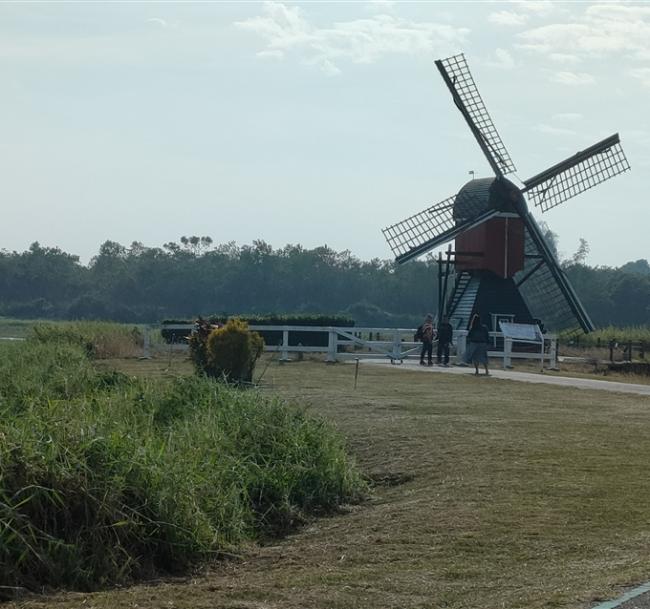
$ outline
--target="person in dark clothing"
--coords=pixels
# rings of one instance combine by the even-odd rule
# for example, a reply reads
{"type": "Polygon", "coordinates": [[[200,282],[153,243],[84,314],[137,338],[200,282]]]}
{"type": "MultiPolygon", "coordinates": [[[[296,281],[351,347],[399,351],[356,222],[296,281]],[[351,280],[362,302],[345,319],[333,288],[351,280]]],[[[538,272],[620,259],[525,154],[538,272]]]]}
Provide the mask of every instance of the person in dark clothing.
{"type": "Polygon", "coordinates": [[[465,355],[465,360],[469,363],[473,363],[475,368],[475,375],[479,375],[479,364],[483,364],[485,371],[485,375],[489,376],[487,349],[489,341],[489,332],[486,326],[482,324],[479,316],[477,313],[473,318],[467,337],[468,344],[465,355]]]}
{"type": "Polygon", "coordinates": [[[420,358],[420,365],[426,365],[433,366],[432,356],[434,335],[433,322],[433,315],[427,315],[423,324],[419,326],[416,333],[416,337],[422,341],[422,346],[420,358]],[[427,357],[427,361],[425,364],[425,354],[427,357]]]}
{"type": "Polygon", "coordinates": [[[453,329],[448,320],[448,316],[443,316],[442,320],[437,329],[437,337],[438,341],[437,350],[437,364],[447,367],[449,364],[449,355],[450,345],[452,344],[453,336],[453,329]]]}

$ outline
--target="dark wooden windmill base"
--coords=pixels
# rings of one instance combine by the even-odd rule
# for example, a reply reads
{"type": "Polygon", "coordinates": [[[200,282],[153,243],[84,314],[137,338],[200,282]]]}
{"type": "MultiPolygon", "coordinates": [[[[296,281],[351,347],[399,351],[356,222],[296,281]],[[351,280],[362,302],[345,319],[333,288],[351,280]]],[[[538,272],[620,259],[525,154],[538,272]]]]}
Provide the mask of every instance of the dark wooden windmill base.
{"type": "Polygon", "coordinates": [[[459,274],[451,297],[448,302],[447,314],[453,327],[460,330],[467,330],[474,314],[478,313],[483,324],[487,326],[490,331],[499,331],[498,320],[513,321],[517,323],[533,323],[534,319],[530,312],[512,278],[502,278],[489,271],[464,271],[459,274]]]}

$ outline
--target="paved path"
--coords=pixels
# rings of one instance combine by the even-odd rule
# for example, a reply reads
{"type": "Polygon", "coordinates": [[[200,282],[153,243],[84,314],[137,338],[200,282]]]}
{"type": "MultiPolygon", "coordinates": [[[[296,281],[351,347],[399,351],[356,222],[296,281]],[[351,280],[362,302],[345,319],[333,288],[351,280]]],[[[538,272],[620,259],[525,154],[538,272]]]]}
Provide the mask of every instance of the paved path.
{"type": "MultiPolygon", "coordinates": [[[[650,396],[650,384],[637,384],[603,380],[557,376],[549,374],[535,373],[494,368],[490,370],[490,377],[524,382],[546,384],[585,389],[600,390],[623,393],[629,393],[650,396]]],[[[392,365],[389,360],[361,359],[361,365],[369,365],[386,366],[396,369],[416,370],[425,373],[442,373],[449,374],[474,375],[473,367],[452,366],[447,368],[437,366],[427,367],[420,366],[418,360],[405,360],[401,365],[392,365]]]]}
{"type": "Polygon", "coordinates": [[[618,598],[613,600],[604,602],[591,609],[648,609],[650,606],[650,583],[647,583],[630,590],[618,598]]]}

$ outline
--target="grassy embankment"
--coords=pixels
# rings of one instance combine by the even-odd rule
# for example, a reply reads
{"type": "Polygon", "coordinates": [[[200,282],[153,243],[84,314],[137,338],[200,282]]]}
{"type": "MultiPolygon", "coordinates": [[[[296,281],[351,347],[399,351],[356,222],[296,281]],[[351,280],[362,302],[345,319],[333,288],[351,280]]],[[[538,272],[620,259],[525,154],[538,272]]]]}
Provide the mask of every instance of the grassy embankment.
{"type": "Polygon", "coordinates": [[[40,326],[25,343],[0,344],[0,593],[23,587],[64,586],[86,589],[161,572],[178,572],[200,559],[239,551],[242,543],[287,531],[306,514],[327,511],[357,496],[363,485],[346,456],[342,440],[329,425],[278,399],[264,397],[254,391],[241,392],[202,378],[139,379],[109,370],[98,370],[91,358],[126,353],[139,336],[128,328],[103,324],[40,326]]]}

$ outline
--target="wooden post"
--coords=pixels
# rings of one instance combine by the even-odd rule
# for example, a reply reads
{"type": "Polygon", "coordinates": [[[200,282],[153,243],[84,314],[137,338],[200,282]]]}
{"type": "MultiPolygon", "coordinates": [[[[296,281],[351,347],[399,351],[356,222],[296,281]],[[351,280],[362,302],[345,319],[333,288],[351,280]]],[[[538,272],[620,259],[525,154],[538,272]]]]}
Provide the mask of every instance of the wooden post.
{"type": "Polygon", "coordinates": [[[557,362],[558,342],[558,338],[551,338],[549,353],[549,365],[550,369],[555,370],[557,369],[557,362]]]}
{"type": "Polygon", "coordinates": [[[443,253],[439,252],[438,257],[438,300],[437,315],[438,323],[440,323],[443,313],[443,308],[444,304],[442,286],[442,254],[443,253]]]}
{"type": "Polygon", "coordinates": [[[280,361],[285,362],[291,361],[288,354],[289,342],[289,332],[287,329],[283,329],[283,337],[281,351],[281,356],[280,361]]]}
{"type": "Polygon", "coordinates": [[[145,326],[143,332],[143,352],[142,359],[151,359],[150,350],[150,330],[149,326],[145,326]]]}
{"type": "Polygon", "coordinates": [[[328,343],[328,354],[326,359],[326,363],[336,363],[337,359],[337,334],[335,330],[331,327],[329,328],[328,343]]]}
{"type": "Polygon", "coordinates": [[[511,354],[512,352],[512,341],[511,337],[505,336],[504,338],[503,365],[504,369],[512,368],[511,354]]]}
{"type": "Polygon", "coordinates": [[[393,348],[391,362],[395,363],[396,360],[403,361],[401,351],[401,345],[400,334],[398,330],[394,330],[393,335],[393,348]]]}

